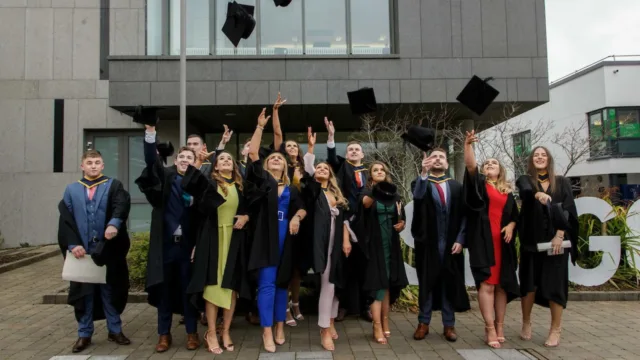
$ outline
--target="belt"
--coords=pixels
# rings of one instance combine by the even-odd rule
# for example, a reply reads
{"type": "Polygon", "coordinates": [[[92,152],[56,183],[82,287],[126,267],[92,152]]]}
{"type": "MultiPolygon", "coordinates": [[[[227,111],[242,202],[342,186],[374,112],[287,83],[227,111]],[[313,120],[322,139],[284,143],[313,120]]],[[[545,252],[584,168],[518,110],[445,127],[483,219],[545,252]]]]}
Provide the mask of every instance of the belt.
{"type": "Polygon", "coordinates": [[[182,240],[182,235],[173,235],[172,238],[173,242],[176,243],[180,243],[182,240]]]}

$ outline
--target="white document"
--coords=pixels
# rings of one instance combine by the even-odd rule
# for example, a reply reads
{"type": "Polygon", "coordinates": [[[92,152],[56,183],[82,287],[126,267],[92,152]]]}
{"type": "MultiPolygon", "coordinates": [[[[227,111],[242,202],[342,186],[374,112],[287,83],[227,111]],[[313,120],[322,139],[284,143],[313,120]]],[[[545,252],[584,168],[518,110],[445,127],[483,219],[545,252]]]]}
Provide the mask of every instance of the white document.
{"type": "MultiPolygon", "coordinates": [[[[548,255],[554,255],[552,247],[550,242],[547,243],[538,243],[537,246],[538,252],[547,251],[548,255]]],[[[559,255],[564,253],[564,249],[567,248],[571,248],[571,242],[568,240],[564,240],[562,243],[561,247],[561,251],[559,255]]]]}
{"type": "Polygon", "coordinates": [[[83,283],[106,284],[106,266],[97,266],[92,259],[90,255],[86,254],[84,257],[77,259],[75,257],[71,252],[67,252],[67,254],[63,268],[62,275],[62,279],[66,281],[71,281],[83,283]]]}

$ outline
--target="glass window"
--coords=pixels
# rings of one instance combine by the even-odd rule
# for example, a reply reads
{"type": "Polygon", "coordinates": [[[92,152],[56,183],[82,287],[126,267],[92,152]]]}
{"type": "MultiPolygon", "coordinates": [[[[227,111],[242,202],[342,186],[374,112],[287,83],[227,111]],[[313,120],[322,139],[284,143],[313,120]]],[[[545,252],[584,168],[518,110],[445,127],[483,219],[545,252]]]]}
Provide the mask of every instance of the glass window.
{"type": "Polygon", "coordinates": [[[351,15],[351,40],[352,44],[351,49],[352,54],[390,54],[390,5],[389,0],[351,0],[350,17],[351,15]]]}
{"type": "MultiPolygon", "coordinates": [[[[187,37],[186,52],[187,55],[210,55],[210,25],[209,21],[210,17],[209,0],[189,0],[187,3],[187,18],[186,39],[187,37]]],[[[170,55],[180,55],[180,0],[171,0],[169,12],[170,16],[170,55]]]]}
{"type": "Polygon", "coordinates": [[[531,134],[530,130],[529,130],[512,135],[514,154],[516,177],[523,175],[526,171],[526,160],[531,150],[531,134]]]}
{"type": "Polygon", "coordinates": [[[146,51],[146,55],[162,55],[162,1],[147,1],[146,14],[147,27],[146,36],[146,42],[147,46],[146,51]]]}
{"type": "Polygon", "coordinates": [[[293,1],[286,7],[275,7],[273,0],[260,0],[260,13],[257,28],[259,28],[261,45],[260,55],[301,55],[303,51],[302,12],[302,1],[293,1]]]}
{"type": "Polygon", "coordinates": [[[144,153],[140,150],[143,149],[144,136],[129,136],[128,141],[129,152],[128,167],[128,186],[129,192],[132,198],[143,198],[144,196],[140,191],[138,187],[135,183],[135,181],[141,174],[146,165],[144,159],[144,153]]]}
{"type": "Polygon", "coordinates": [[[129,221],[128,228],[129,232],[145,232],[150,231],[151,218],[152,206],[146,203],[140,203],[138,204],[132,204],[129,215],[129,221]]]}
{"type": "Polygon", "coordinates": [[[618,110],[618,119],[620,135],[621,138],[640,138],[640,123],[639,119],[638,110],[618,110]]]}
{"type": "MultiPolygon", "coordinates": [[[[257,30],[258,24],[248,39],[241,39],[236,49],[221,30],[226,20],[227,9],[229,2],[222,0],[216,0],[216,26],[215,49],[216,55],[256,55],[257,52],[256,48],[257,30]]],[[[242,0],[240,3],[247,5],[256,6],[256,0],[242,0]]]]}
{"type": "Polygon", "coordinates": [[[120,162],[119,155],[119,137],[113,136],[96,136],[94,139],[94,149],[99,151],[102,155],[105,167],[103,173],[105,175],[112,178],[119,178],[119,166],[120,162]]]}
{"type": "Polygon", "coordinates": [[[305,0],[305,54],[316,55],[342,55],[347,54],[346,29],[346,8],[344,0],[305,0]]]}

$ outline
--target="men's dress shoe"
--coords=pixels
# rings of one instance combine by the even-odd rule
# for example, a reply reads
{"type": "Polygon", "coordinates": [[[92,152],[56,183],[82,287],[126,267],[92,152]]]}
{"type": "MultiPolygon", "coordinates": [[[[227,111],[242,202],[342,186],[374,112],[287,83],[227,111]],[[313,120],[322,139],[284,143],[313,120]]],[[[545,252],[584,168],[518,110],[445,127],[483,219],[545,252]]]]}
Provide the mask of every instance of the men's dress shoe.
{"type": "Polygon", "coordinates": [[[191,334],[187,334],[187,341],[186,348],[189,350],[197,350],[200,346],[200,342],[199,338],[198,333],[195,333],[191,334]]]}
{"type": "Polygon", "coordinates": [[[451,326],[445,326],[444,329],[444,335],[446,340],[450,342],[455,342],[457,339],[457,335],[455,329],[455,327],[451,326]]]}
{"type": "Polygon", "coordinates": [[[414,339],[417,340],[423,340],[429,332],[429,325],[424,323],[419,323],[419,324],[414,333],[414,339]]]}
{"type": "Polygon", "coordinates": [[[91,343],[91,337],[79,337],[72,349],[72,353],[77,353],[82,351],[86,349],[91,343]]]}
{"type": "Polygon", "coordinates": [[[336,322],[340,322],[343,321],[346,315],[346,309],[344,309],[340,308],[338,312],[338,316],[336,317],[334,321],[336,322]]]}
{"type": "Polygon", "coordinates": [[[161,335],[160,334],[158,343],[155,348],[156,352],[161,353],[166,352],[170,347],[172,342],[172,338],[170,334],[168,335],[161,335]]]}
{"type": "Polygon", "coordinates": [[[260,320],[258,316],[251,312],[248,312],[245,317],[247,322],[248,322],[252,325],[260,325],[260,320]]]}
{"type": "Polygon", "coordinates": [[[118,344],[119,345],[128,345],[132,342],[121,332],[119,333],[109,333],[108,336],[108,341],[114,342],[118,344]]]}

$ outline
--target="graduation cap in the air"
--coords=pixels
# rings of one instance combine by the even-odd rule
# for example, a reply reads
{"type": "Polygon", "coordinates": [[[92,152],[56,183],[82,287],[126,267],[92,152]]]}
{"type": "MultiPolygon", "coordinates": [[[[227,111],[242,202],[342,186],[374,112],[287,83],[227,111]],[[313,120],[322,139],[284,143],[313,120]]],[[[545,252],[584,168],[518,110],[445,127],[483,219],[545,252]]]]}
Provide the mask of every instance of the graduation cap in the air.
{"type": "Polygon", "coordinates": [[[401,135],[402,139],[417,147],[423,151],[428,152],[434,147],[435,133],[434,129],[424,127],[415,125],[413,125],[408,128],[407,132],[401,135]]]}
{"type": "Polygon", "coordinates": [[[484,80],[474,75],[461,92],[456,99],[457,100],[475,113],[480,116],[485,111],[498,95],[500,92],[486,82],[493,79],[491,77],[484,80]]]}
{"type": "Polygon", "coordinates": [[[284,7],[288,6],[291,2],[293,0],[274,0],[275,5],[278,6],[284,7]]]}
{"type": "Polygon", "coordinates": [[[160,157],[162,158],[164,163],[166,164],[167,163],[167,159],[174,154],[174,148],[171,142],[167,141],[168,142],[163,142],[157,143],[156,148],[160,157]]]}
{"type": "Polygon", "coordinates": [[[236,48],[241,39],[248,39],[252,33],[256,25],[256,21],[254,17],[254,6],[249,5],[239,4],[234,1],[228,4],[226,21],[223,26],[222,31],[236,48]]]}
{"type": "Polygon", "coordinates": [[[355,91],[348,92],[347,94],[352,114],[355,115],[361,115],[377,111],[377,105],[374,90],[371,88],[366,87],[355,91]]]}
{"type": "Polygon", "coordinates": [[[124,111],[133,117],[133,122],[139,123],[145,125],[156,126],[159,121],[159,118],[157,112],[165,108],[161,107],[151,107],[138,106],[133,110],[124,111]]]}

